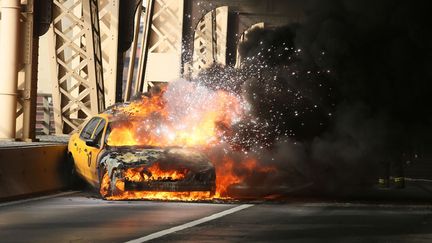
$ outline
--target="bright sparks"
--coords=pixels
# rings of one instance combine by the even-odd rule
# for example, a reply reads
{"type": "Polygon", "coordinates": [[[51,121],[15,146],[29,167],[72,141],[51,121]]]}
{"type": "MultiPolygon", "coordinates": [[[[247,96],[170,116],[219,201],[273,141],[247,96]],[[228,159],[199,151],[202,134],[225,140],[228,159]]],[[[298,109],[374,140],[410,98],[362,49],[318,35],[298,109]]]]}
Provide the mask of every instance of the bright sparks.
{"type": "MultiPolygon", "coordinates": [[[[136,146],[140,145],[160,147],[168,147],[173,146],[198,148],[202,151],[207,151],[223,142],[225,134],[230,132],[232,126],[242,119],[248,107],[239,96],[223,91],[212,91],[193,83],[180,80],[169,85],[158,92],[127,104],[113,108],[110,112],[112,121],[110,125],[111,129],[107,142],[109,146],[136,146]]],[[[106,198],[113,200],[138,199],[180,200],[184,201],[207,200],[218,198],[224,199],[229,198],[229,186],[242,183],[246,177],[250,176],[257,172],[270,172],[275,169],[271,167],[258,167],[256,159],[247,159],[241,162],[236,162],[227,155],[220,158],[210,158],[216,170],[216,191],[212,192],[199,191],[185,192],[141,191],[125,191],[125,182],[117,180],[113,186],[107,174],[102,177],[101,195],[105,195],[109,188],[115,186],[117,191],[116,195],[110,195],[106,198]],[[241,176],[234,171],[242,171],[241,176]]],[[[157,163],[143,171],[137,168],[124,171],[124,176],[128,181],[139,182],[145,182],[155,180],[180,180],[185,177],[188,171],[163,171],[157,163]]]]}

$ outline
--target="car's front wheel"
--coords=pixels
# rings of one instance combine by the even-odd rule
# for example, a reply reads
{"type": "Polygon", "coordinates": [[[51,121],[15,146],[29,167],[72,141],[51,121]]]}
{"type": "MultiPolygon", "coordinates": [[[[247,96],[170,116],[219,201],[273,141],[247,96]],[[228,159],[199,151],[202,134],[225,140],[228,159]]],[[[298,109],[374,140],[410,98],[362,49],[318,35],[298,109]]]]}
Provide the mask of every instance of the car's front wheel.
{"type": "Polygon", "coordinates": [[[104,165],[99,175],[99,192],[103,199],[107,199],[110,195],[110,180],[108,171],[104,165]]]}
{"type": "Polygon", "coordinates": [[[113,170],[110,177],[108,170],[104,165],[100,178],[100,195],[101,195],[103,199],[111,199],[112,197],[119,196],[121,193],[117,185],[118,181],[118,174],[116,169],[113,170]]]}

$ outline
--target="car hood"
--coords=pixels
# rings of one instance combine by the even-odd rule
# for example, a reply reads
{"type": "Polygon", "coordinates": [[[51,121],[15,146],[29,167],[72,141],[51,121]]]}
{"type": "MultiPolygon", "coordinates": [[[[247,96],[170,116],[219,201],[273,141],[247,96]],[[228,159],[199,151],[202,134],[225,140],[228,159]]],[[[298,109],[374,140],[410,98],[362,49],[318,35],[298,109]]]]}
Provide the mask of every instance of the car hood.
{"type": "Polygon", "coordinates": [[[143,147],[110,147],[105,150],[100,161],[108,166],[110,171],[114,168],[126,168],[144,166],[150,166],[158,162],[161,169],[188,169],[189,171],[196,172],[207,170],[214,167],[213,165],[204,153],[194,149],[186,148],[165,148],[143,147]]]}

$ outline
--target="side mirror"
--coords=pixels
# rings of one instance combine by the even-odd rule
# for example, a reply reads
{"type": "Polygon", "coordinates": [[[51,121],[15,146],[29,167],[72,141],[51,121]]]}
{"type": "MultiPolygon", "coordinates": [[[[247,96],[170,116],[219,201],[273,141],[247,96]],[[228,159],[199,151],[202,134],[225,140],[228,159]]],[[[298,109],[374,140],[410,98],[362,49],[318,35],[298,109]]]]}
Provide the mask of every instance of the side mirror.
{"type": "Polygon", "coordinates": [[[90,139],[86,139],[85,142],[87,146],[93,147],[97,147],[98,145],[97,146],[97,141],[95,140],[90,139]]]}

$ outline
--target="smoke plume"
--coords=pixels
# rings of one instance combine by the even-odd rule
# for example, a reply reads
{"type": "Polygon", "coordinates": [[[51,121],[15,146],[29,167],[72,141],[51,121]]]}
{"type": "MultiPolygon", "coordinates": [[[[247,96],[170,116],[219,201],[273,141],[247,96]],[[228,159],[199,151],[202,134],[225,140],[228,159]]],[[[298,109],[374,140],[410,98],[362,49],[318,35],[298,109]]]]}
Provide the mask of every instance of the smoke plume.
{"type": "MultiPolygon", "coordinates": [[[[431,148],[432,120],[430,90],[430,82],[432,78],[432,48],[429,15],[431,9],[426,1],[409,1],[389,0],[375,1],[353,0],[318,0],[308,2],[305,7],[306,16],[304,22],[276,28],[252,30],[246,37],[246,41],[240,44],[239,51],[245,61],[239,70],[216,66],[202,72],[195,81],[214,89],[221,89],[240,94],[249,104],[247,117],[235,125],[229,141],[231,147],[240,148],[241,152],[223,149],[217,150],[227,152],[238,164],[247,156],[255,157],[262,166],[272,166],[278,169],[266,176],[249,174],[244,183],[253,186],[262,185],[271,191],[272,186],[297,182],[310,182],[328,189],[339,189],[370,182],[375,178],[377,169],[382,161],[401,160],[401,153],[423,153],[431,148]]],[[[244,170],[235,173],[242,174],[244,170]]]]}

